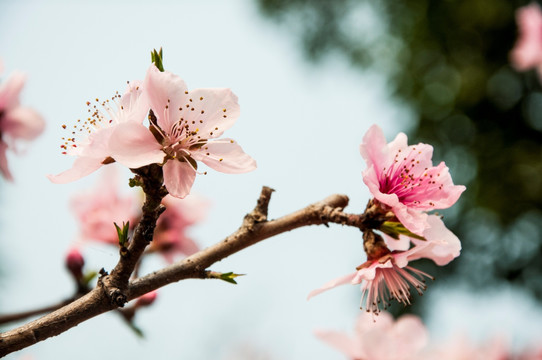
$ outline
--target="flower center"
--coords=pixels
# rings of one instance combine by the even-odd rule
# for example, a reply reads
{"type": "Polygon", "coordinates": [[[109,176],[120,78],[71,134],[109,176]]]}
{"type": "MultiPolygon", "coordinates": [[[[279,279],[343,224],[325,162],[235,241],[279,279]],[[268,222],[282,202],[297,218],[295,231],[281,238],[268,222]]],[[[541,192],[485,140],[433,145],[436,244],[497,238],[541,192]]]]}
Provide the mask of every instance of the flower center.
{"type": "Polygon", "coordinates": [[[434,192],[442,190],[443,186],[439,167],[421,168],[419,157],[423,151],[417,150],[416,146],[410,146],[410,151],[408,154],[399,149],[394,158],[393,164],[388,169],[384,168],[380,183],[380,192],[388,194],[394,194],[398,196],[400,202],[414,204],[419,204],[420,193],[427,195],[433,194],[434,192]]]}

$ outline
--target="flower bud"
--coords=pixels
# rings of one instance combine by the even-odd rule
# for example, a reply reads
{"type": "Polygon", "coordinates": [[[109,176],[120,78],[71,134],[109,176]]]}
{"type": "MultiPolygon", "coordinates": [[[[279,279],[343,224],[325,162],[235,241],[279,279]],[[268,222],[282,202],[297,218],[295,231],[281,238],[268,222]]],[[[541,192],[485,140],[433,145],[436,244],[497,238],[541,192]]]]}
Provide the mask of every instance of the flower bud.
{"type": "Polygon", "coordinates": [[[157,295],[157,291],[156,290],[148,293],[138,298],[135,305],[136,308],[149,306],[153,304],[156,299],[157,295]]]}
{"type": "Polygon", "coordinates": [[[65,263],[67,268],[75,279],[79,281],[83,276],[82,270],[84,265],[84,259],[83,257],[77,248],[72,248],[68,253],[66,257],[65,263]]]}

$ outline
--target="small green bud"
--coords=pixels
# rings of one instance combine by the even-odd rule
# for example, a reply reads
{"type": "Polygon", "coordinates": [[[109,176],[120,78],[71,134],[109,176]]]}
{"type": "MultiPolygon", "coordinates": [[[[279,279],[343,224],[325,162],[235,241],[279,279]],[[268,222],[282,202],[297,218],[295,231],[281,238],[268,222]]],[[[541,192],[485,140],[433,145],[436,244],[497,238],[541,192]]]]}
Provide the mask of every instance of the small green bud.
{"type": "Polygon", "coordinates": [[[114,225],[117,231],[119,243],[119,247],[123,248],[125,247],[128,241],[128,239],[129,221],[126,223],[123,222],[123,225],[122,230],[115,222],[114,225]]]}
{"type": "Polygon", "coordinates": [[[397,240],[399,239],[399,235],[403,235],[420,240],[427,240],[423,237],[413,233],[406,228],[403,224],[399,222],[389,221],[384,221],[380,227],[379,230],[393,238],[397,240]]]}
{"type": "Polygon", "coordinates": [[[151,53],[151,62],[162,72],[164,72],[163,61],[163,52],[161,47],[158,53],[155,48],[151,53]]]}
{"type": "Polygon", "coordinates": [[[234,279],[239,276],[243,276],[246,274],[236,274],[232,272],[225,273],[215,272],[211,271],[210,273],[209,271],[209,277],[219,279],[228,282],[228,283],[237,284],[237,283],[234,279]]]}

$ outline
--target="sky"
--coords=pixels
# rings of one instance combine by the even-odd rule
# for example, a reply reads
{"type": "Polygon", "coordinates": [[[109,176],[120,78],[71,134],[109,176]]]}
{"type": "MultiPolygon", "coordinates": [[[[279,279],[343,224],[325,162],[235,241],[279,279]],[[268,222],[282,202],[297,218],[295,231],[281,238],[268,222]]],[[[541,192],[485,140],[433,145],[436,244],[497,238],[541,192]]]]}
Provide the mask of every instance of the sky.
{"type": "MultiPolygon", "coordinates": [[[[360,177],[364,166],[358,148],[365,131],[375,122],[383,128],[388,139],[411,127],[411,113],[391,100],[385,79],[378,74],[353,72],[341,58],[330,56],[318,65],[307,64],[294,37],[285,29],[264,20],[251,1],[96,1],[91,3],[60,1],[0,0],[0,54],[7,73],[18,69],[29,75],[22,100],[42,113],[48,125],[44,134],[20,155],[8,157],[15,180],[13,184],[0,180],[0,287],[0,313],[50,304],[71,295],[73,285],[63,267],[64,256],[77,237],[76,221],[69,208],[70,196],[93,186],[101,172],[67,185],[51,184],[45,176],[69,169],[74,159],[61,155],[62,124],[71,125],[86,112],[86,100],[109,97],[124,90],[127,80],[142,79],[150,63],[150,50],[163,47],[165,69],[181,76],[190,88],[229,87],[240,98],[241,118],[225,135],[236,140],[258,162],[258,169],[250,174],[228,175],[209,170],[209,175],[198,177],[192,191],[210,200],[212,204],[206,220],[191,232],[202,248],[219,241],[237,229],[246,213],[253,209],[263,184],[275,189],[270,206],[270,218],[279,217],[338,192],[350,197],[349,213],[361,212],[370,196],[360,177]]],[[[187,280],[161,289],[156,304],[138,314],[136,322],[147,336],[139,340],[114,312],[94,318],[61,335],[7,357],[17,359],[26,354],[34,359],[97,359],[121,353],[123,358],[220,359],[343,359],[342,355],[317,340],[312,333],[315,328],[352,331],[359,304],[359,288],[347,286],[306,301],[307,294],[327,281],[347,273],[364,261],[360,232],[354,229],[332,226],[299,229],[262,242],[214,265],[211,269],[247,274],[234,285],[218,281],[187,280]]],[[[440,329],[435,338],[443,338],[462,326],[457,314],[483,319],[495,318],[495,313],[482,311],[486,299],[471,299],[461,290],[452,304],[447,303],[449,289],[436,283],[429,316],[430,331],[440,329]]],[[[508,288],[489,296],[515,306],[507,323],[520,328],[536,305],[508,288]]],[[[81,244],[88,268],[110,270],[117,261],[116,250],[93,244],[81,244]]],[[[153,259],[144,265],[144,273],[166,264],[159,259],[153,259]]],[[[534,324],[522,340],[542,333],[534,324]]],[[[479,338],[491,328],[491,324],[474,329],[479,338]]],[[[125,185],[130,173],[123,172],[125,185]]]]}

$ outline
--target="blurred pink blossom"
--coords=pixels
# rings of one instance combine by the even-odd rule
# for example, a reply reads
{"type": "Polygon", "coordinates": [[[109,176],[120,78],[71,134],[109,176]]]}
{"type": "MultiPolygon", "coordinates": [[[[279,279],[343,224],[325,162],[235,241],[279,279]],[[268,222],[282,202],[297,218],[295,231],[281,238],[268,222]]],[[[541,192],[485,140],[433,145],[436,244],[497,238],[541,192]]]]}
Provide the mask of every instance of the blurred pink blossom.
{"type": "Polygon", "coordinates": [[[389,313],[383,312],[376,317],[366,313],[361,313],[358,318],[354,336],[339,332],[319,330],[315,331],[316,336],[334,348],[345,354],[349,359],[356,360],[397,360],[418,359],[417,354],[426,346],[428,339],[428,333],[420,319],[412,315],[404,315],[395,322],[389,313]]]}
{"type": "Polygon", "coordinates": [[[366,133],[360,146],[360,152],[367,164],[367,168],[363,173],[363,179],[374,197],[384,208],[392,211],[400,222],[409,230],[418,235],[422,235],[428,224],[426,211],[448,208],[454,204],[465,189],[465,186],[455,185],[443,161],[437,166],[433,166],[431,158],[433,150],[432,146],[422,143],[415,145],[408,146],[405,133],[399,133],[392,142],[387,143],[382,131],[377,125],[373,125],[366,133]]]}
{"type": "MultiPolygon", "coordinates": [[[[376,314],[380,312],[380,306],[386,308],[389,304],[390,300],[394,299],[403,304],[410,304],[411,297],[410,286],[414,287],[418,293],[422,294],[426,287],[424,279],[433,277],[408,265],[412,261],[422,258],[432,259],[437,265],[444,266],[459,255],[461,247],[459,239],[449,230],[445,226],[441,219],[435,215],[429,215],[427,219],[429,226],[423,234],[425,240],[410,239],[413,243],[412,247],[405,251],[397,251],[389,252],[379,258],[369,260],[358,267],[356,272],[341,277],[324,284],[321,288],[314,290],[308,295],[308,299],[323,292],[340,285],[349,284],[361,284],[362,297],[361,301],[366,310],[376,314]]],[[[397,240],[385,237],[386,244],[392,244],[397,240]]]]}
{"type": "MultiPolygon", "coordinates": [[[[0,86],[0,172],[8,181],[13,181],[13,177],[9,170],[6,152],[9,149],[16,152],[17,150],[16,144],[19,139],[29,141],[34,139],[42,133],[45,126],[44,120],[35,110],[20,105],[19,96],[25,82],[25,75],[16,71],[4,82],[0,86]]],[[[0,75],[2,74],[3,66],[0,61],[0,75]]]]}
{"type": "Polygon", "coordinates": [[[150,245],[148,251],[155,252],[162,254],[169,262],[172,262],[176,254],[184,254],[186,257],[200,250],[198,246],[187,234],[187,231],[190,226],[202,221],[205,217],[210,203],[197,195],[193,194],[183,199],[179,199],[168,195],[162,200],[162,204],[166,206],[166,210],[162,213],[157,222],[153,240],[150,245]]]}
{"type": "Polygon", "coordinates": [[[123,196],[119,193],[118,184],[118,174],[115,168],[109,167],[102,175],[94,188],[87,191],[80,192],[73,196],[71,200],[71,207],[76,216],[79,223],[81,239],[85,241],[94,241],[117,245],[118,247],[118,235],[115,227],[114,222],[121,226],[123,222],[129,221],[132,228],[136,225],[140,215],[137,205],[136,199],[129,195],[123,196]]]}
{"type": "Polygon", "coordinates": [[[518,357],[518,360],[542,360],[542,342],[539,342],[536,346],[528,348],[521,353],[518,357]]]}
{"type": "Polygon", "coordinates": [[[436,359],[443,360],[502,360],[515,359],[510,354],[505,343],[502,338],[494,338],[493,340],[478,346],[474,346],[468,339],[463,336],[457,336],[447,343],[430,347],[424,350],[417,359],[422,360],[432,360],[436,359]]]}
{"type": "Polygon", "coordinates": [[[158,294],[159,293],[155,290],[141,296],[137,299],[135,304],[135,308],[146,307],[152,305],[156,300],[158,294]]]}
{"type": "Polygon", "coordinates": [[[518,25],[519,37],[511,53],[511,61],[515,68],[521,71],[528,70],[534,68],[538,71],[539,76],[542,76],[542,11],[538,4],[533,2],[529,5],[519,8],[516,13],[516,20],[518,25]]]}
{"type": "Polygon", "coordinates": [[[211,140],[219,137],[234,124],[240,113],[237,97],[228,89],[197,89],[189,92],[183,80],[178,76],[166,71],[161,72],[152,64],[144,81],[143,87],[148,97],[150,106],[156,118],[156,123],[151,123],[151,131],[139,122],[127,122],[116,128],[112,145],[112,157],[120,163],[131,168],[135,168],[154,163],[162,163],[162,159],[153,159],[156,152],[160,152],[165,162],[163,166],[165,187],[173,197],[183,198],[189,194],[197,172],[197,161],[201,161],[215,170],[227,173],[242,173],[254,170],[257,163],[232,139],[211,140]],[[134,148],[146,150],[134,152],[134,148]]]}
{"type": "MultiPolygon", "coordinates": [[[[67,137],[63,138],[64,142],[61,146],[64,154],[76,156],[73,167],[57,175],[47,175],[53,183],[65,183],[77,180],[95,171],[104,165],[116,161],[112,157],[111,144],[117,140],[111,136],[116,128],[129,123],[141,124],[145,119],[149,110],[148,104],[142,90],[140,81],[133,81],[128,84],[126,92],[121,96],[117,94],[110,100],[100,101],[96,98],[96,104],[87,101],[89,116],[85,121],[78,120],[77,124],[72,127],[63,125],[68,132],[67,137]]],[[[128,150],[134,155],[150,163],[163,161],[163,154],[159,151],[154,151],[140,142],[136,147],[133,143],[128,150]]],[[[153,137],[149,131],[148,136],[153,137]]]]}

